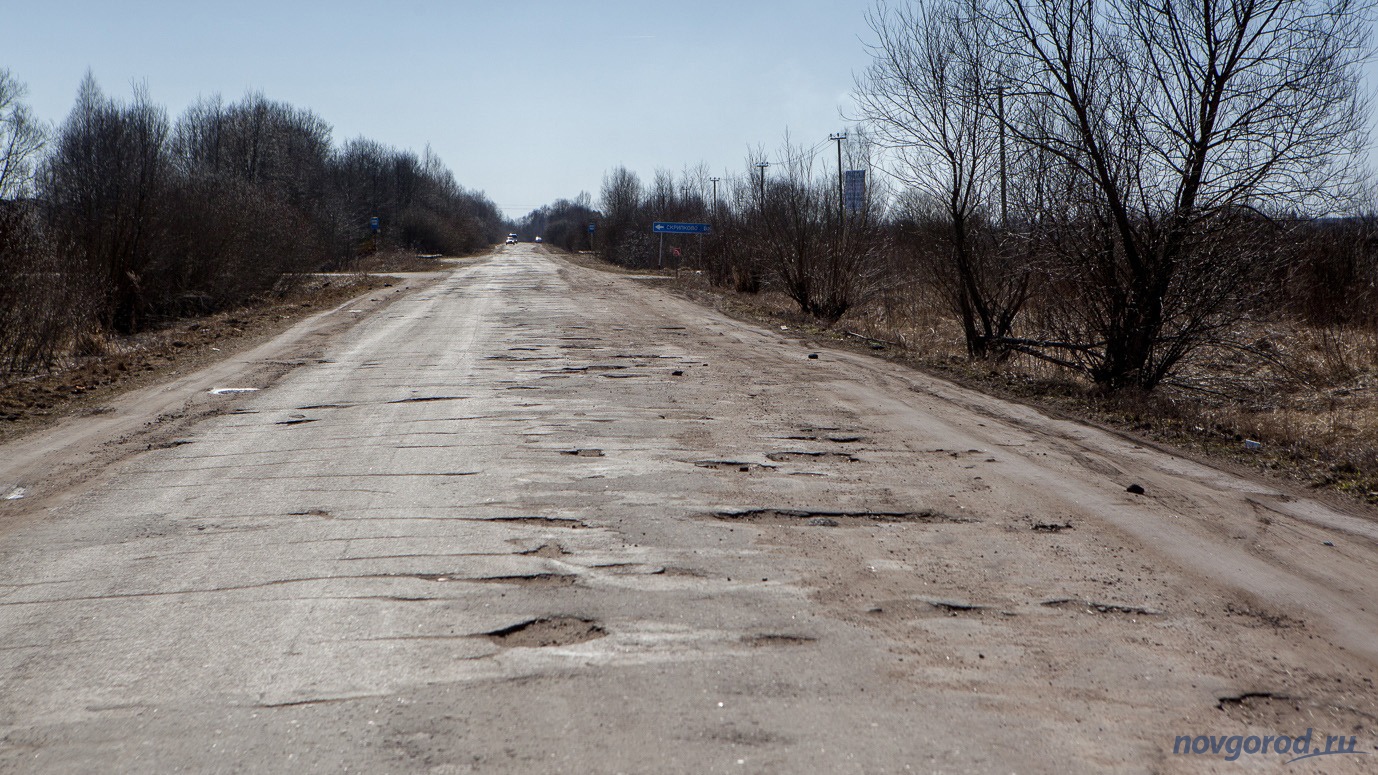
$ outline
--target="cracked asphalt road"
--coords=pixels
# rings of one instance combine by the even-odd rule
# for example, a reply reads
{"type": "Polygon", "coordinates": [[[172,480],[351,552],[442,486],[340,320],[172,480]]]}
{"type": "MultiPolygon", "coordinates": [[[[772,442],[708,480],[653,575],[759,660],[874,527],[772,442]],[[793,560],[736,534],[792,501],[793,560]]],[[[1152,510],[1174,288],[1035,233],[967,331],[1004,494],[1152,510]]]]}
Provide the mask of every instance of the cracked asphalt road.
{"type": "MultiPolygon", "coordinates": [[[[0,450],[0,493],[23,487],[28,497],[0,503],[0,771],[437,772],[1197,772],[1235,767],[1215,758],[1172,755],[1177,734],[1356,734],[1361,752],[1291,765],[1286,771],[1366,771],[1377,746],[1378,528],[1373,522],[1071,422],[1061,421],[897,367],[728,319],[637,280],[574,266],[541,249],[520,245],[376,304],[345,305],[249,355],[0,450]],[[211,387],[261,387],[254,393],[209,395],[211,387]]],[[[1283,756],[1253,758],[1258,768],[1282,767],[1283,756]]]]}

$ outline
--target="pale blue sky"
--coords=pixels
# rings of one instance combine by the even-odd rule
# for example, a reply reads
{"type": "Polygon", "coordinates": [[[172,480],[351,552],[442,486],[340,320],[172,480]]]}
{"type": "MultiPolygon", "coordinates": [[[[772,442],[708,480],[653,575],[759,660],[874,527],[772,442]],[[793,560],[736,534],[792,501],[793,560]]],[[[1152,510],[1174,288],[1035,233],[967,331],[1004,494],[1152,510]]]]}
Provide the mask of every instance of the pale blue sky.
{"type": "Polygon", "coordinates": [[[658,165],[676,170],[703,161],[716,172],[743,169],[748,146],[777,147],[788,128],[796,141],[812,144],[846,125],[840,115],[854,76],[867,65],[865,12],[870,0],[763,2],[743,0],[562,2],[535,0],[500,2],[319,2],[245,0],[234,3],[135,1],[13,0],[1,14],[6,28],[0,63],[30,87],[29,103],[45,120],[60,121],[71,108],[80,79],[89,67],[109,95],[127,98],[132,81],[143,81],[174,118],[201,94],[236,99],[251,90],[314,111],[333,125],[336,142],[360,135],[418,152],[429,142],[466,187],[483,190],[511,216],[585,189],[596,196],[604,171],[621,163],[649,178],[658,165]]]}

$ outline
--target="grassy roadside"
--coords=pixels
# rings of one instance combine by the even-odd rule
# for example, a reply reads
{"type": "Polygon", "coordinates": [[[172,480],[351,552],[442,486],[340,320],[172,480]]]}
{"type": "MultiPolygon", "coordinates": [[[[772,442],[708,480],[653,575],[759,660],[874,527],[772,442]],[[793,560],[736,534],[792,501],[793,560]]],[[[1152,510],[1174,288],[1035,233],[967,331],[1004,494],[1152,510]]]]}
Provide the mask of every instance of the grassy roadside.
{"type": "Polygon", "coordinates": [[[43,374],[26,375],[0,383],[0,444],[49,427],[67,417],[100,414],[108,410],[102,405],[124,392],[155,384],[172,376],[193,371],[271,339],[308,316],[330,309],[358,296],[404,283],[403,279],[382,273],[404,271],[437,271],[453,268],[454,263],[400,256],[373,259],[364,271],[310,276],[269,297],[238,309],[207,316],[170,321],[159,328],[130,336],[110,336],[89,346],[92,352],[72,358],[60,368],[43,374]]]}
{"type": "Polygon", "coordinates": [[[622,270],[588,255],[566,257],[579,265],[620,274],[663,275],[669,279],[656,285],[742,320],[775,328],[782,326],[832,346],[879,357],[997,397],[1027,404],[1054,416],[1078,420],[1151,443],[1169,446],[1185,455],[1224,468],[1261,475],[1279,484],[1341,506],[1378,505],[1378,332],[1316,331],[1278,324],[1256,324],[1248,335],[1275,356],[1262,363],[1222,353],[1200,360],[1186,375],[1186,387],[1164,386],[1151,395],[1103,395],[1085,381],[1031,358],[1015,357],[999,363],[969,361],[958,328],[936,303],[913,292],[866,304],[829,328],[800,313],[792,301],[779,293],[744,294],[709,286],[702,275],[690,271],[622,270]]]}

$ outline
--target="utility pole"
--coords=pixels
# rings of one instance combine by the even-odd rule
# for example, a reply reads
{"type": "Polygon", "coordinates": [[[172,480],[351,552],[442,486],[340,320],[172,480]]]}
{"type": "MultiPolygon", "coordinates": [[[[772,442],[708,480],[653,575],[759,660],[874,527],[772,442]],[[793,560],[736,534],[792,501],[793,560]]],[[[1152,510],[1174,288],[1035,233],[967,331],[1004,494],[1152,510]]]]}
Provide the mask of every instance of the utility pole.
{"type": "Polygon", "coordinates": [[[1005,114],[1004,99],[1005,90],[1004,83],[997,85],[997,105],[999,128],[999,154],[1000,176],[1001,214],[1001,225],[1002,229],[1007,225],[1007,175],[1005,114]]]}
{"type": "Polygon", "coordinates": [[[765,187],[765,176],[766,168],[771,165],[769,162],[763,161],[755,164],[759,171],[760,179],[760,196],[762,207],[764,207],[765,187]]]}
{"type": "Polygon", "coordinates": [[[718,201],[717,186],[721,179],[718,177],[710,177],[709,179],[712,185],[712,193],[714,210],[716,210],[718,201]]]}
{"type": "Polygon", "coordinates": [[[839,219],[845,219],[844,178],[844,174],[842,162],[842,141],[847,140],[847,135],[845,131],[841,133],[830,134],[829,140],[837,142],[837,147],[839,178],[838,190],[839,200],[839,219]]]}

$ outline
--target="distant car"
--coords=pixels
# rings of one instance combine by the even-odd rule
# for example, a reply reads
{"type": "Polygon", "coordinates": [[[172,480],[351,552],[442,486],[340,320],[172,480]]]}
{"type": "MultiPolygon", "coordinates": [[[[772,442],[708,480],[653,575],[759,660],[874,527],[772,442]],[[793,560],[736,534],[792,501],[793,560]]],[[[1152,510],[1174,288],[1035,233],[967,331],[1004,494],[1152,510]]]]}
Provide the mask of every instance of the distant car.
{"type": "Polygon", "coordinates": [[[505,244],[509,245],[518,243],[517,242],[516,238],[512,236],[508,236],[506,239],[505,244]]]}
{"type": "Polygon", "coordinates": [[[542,238],[540,236],[536,236],[534,239],[535,244],[536,243],[540,243],[542,242],[542,238]]]}

